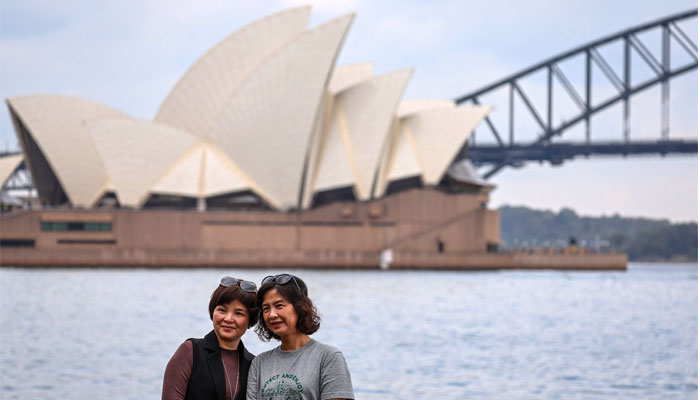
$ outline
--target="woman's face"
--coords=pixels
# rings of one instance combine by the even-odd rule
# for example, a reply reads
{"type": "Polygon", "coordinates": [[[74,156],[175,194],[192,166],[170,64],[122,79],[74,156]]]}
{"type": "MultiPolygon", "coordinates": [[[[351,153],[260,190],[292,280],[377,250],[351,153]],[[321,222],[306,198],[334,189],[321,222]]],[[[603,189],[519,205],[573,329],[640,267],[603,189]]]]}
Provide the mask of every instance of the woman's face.
{"type": "Polygon", "coordinates": [[[279,337],[283,337],[299,333],[297,327],[298,315],[293,305],[286,300],[274,287],[266,292],[263,298],[262,307],[263,318],[265,323],[270,330],[279,337]]]}
{"type": "Polygon", "coordinates": [[[214,330],[219,340],[220,346],[224,348],[228,346],[237,347],[238,342],[247,329],[249,324],[249,314],[248,310],[241,301],[236,299],[227,304],[218,305],[214,310],[212,318],[214,330]]]}

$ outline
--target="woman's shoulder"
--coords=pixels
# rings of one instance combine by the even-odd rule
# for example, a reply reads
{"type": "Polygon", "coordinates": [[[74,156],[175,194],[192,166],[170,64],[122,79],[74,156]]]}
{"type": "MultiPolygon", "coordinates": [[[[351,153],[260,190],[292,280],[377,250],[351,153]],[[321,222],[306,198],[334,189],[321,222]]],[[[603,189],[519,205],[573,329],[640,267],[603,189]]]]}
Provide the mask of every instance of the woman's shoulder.
{"type": "Polygon", "coordinates": [[[183,342],[182,342],[178,348],[178,351],[181,351],[192,352],[193,342],[192,344],[192,339],[188,339],[183,342]]]}
{"type": "Polygon", "coordinates": [[[342,353],[338,348],[332,345],[320,342],[316,340],[313,340],[313,344],[316,349],[317,352],[320,352],[325,354],[329,354],[342,353]]]}
{"type": "Polygon", "coordinates": [[[182,348],[186,349],[191,353],[194,351],[194,347],[196,347],[202,351],[202,350],[205,346],[205,339],[203,338],[190,338],[186,340],[179,346],[182,348]]]}
{"type": "Polygon", "coordinates": [[[254,358],[253,362],[261,362],[266,359],[273,357],[274,357],[275,351],[279,349],[279,346],[278,346],[274,348],[260,353],[254,358]]]}
{"type": "Polygon", "coordinates": [[[342,371],[348,371],[347,362],[342,352],[335,346],[316,341],[313,344],[312,353],[310,353],[310,357],[316,362],[320,369],[322,375],[335,375],[345,373],[342,371]]]}
{"type": "Polygon", "coordinates": [[[183,344],[187,344],[191,347],[194,344],[204,346],[207,341],[211,341],[212,338],[209,338],[210,335],[215,335],[214,332],[213,329],[211,332],[203,337],[196,338],[192,337],[187,339],[183,342],[183,344]]]}
{"type": "Polygon", "coordinates": [[[253,354],[249,351],[248,350],[244,344],[241,340],[239,348],[241,351],[244,358],[249,362],[250,362],[256,358],[256,355],[253,354]]]}
{"type": "Polygon", "coordinates": [[[177,364],[181,364],[183,363],[191,365],[193,357],[193,350],[192,343],[188,340],[184,341],[177,349],[171,358],[171,363],[177,364]]]}

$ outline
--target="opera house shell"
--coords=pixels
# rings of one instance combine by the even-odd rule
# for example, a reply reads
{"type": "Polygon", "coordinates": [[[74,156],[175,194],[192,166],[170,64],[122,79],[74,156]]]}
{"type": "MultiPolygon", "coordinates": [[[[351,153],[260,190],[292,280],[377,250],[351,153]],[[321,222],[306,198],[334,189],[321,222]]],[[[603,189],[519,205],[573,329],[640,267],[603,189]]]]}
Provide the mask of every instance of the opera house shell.
{"type": "Polygon", "coordinates": [[[283,11],[250,24],[221,41],[194,64],[170,92],[152,121],[139,120],[94,101],[64,96],[26,96],[7,99],[15,129],[43,204],[90,208],[110,192],[122,207],[142,208],[154,194],[199,199],[200,208],[206,208],[206,200],[228,194],[250,193],[271,209],[285,210],[312,207],[315,195],[334,189],[351,188],[356,199],[362,201],[383,196],[390,181],[419,176],[424,185],[438,185],[455,155],[490,109],[480,106],[457,106],[451,101],[420,100],[402,101],[402,94],[411,77],[411,68],[375,76],[371,63],[335,66],[336,59],[354,16],[343,16],[308,30],[310,7],[283,11]]]}
{"type": "MultiPolygon", "coordinates": [[[[299,265],[375,266],[377,251],[395,249],[395,263],[401,264],[402,250],[452,256],[454,260],[467,253],[484,253],[498,244],[498,212],[486,209],[491,186],[480,180],[467,160],[457,155],[491,108],[480,106],[456,106],[452,100],[403,100],[403,93],[414,71],[410,68],[376,75],[371,63],[336,66],[336,60],[355,15],[350,13],[309,29],[310,7],[286,10],[247,25],[219,42],[191,66],[165,99],[152,120],[140,120],[95,101],[60,95],[37,95],[10,97],[7,103],[24,156],[43,208],[27,216],[3,219],[4,248],[30,247],[55,261],[71,250],[83,255],[65,262],[115,264],[126,254],[141,254],[127,262],[147,265],[279,265],[279,259],[295,259],[299,265]],[[153,248],[170,255],[154,255],[153,248]]],[[[3,261],[22,264],[21,258],[3,261]]]]}

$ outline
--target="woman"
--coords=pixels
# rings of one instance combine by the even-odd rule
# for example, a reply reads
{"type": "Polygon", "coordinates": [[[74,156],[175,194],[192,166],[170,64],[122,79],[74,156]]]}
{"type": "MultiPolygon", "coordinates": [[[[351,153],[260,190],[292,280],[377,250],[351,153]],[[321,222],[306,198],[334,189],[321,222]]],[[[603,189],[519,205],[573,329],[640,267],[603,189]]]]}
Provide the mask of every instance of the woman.
{"type": "Polygon", "coordinates": [[[212,294],[209,304],[209,314],[213,324],[213,330],[202,339],[189,339],[179,346],[167,365],[164,376],[162,395],[162,400],[187,399],[218,399],[233,400],[246,398],[247,379],[253,355],[246,350],[241,339],[246,330],[257,322],[259,313],[256,304],[256,283],[226,276],[212,294]]]}
{"type": "Polygon", "coordinates": [[[256,357],[251,365],[248,381],[248,400],[261,399],[315,399],[321,400],[334,399],[354,399],[350,374],[345,360],[341,352],[334,347],[313,340],[309,336],[320,328],[320,318],[312,302],[309,298],[307,287],[301,279],[289,274],[282,274],[264,278],[257,294],[257,302],[262,320],[258,321],[256,332],[262,340],[267,341],[273,338],[281,341],[281,345],[256,357]]]}

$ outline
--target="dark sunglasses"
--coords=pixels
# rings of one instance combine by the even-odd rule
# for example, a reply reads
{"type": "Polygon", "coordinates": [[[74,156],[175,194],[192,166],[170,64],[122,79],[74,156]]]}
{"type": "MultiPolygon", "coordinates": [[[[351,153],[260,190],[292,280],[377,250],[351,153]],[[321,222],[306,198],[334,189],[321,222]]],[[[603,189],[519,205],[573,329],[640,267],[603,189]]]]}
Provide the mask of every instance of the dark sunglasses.
{"type": "Polygon", "coordinates": [[[242,290],[251,293],[256,293],[257,287],[255,283],[250,281],[241,280],[230,276],[226,276],[221,279],[220,285],[226,287],[230,287],[234,286],[238,284],[242,290]]]}
{"type": "Polygon", "coordinates": [[[280,274],[272,276],[272,275],[263,278],[261,285],[271,282],[281,285],[285,285],[291,281],[293,281],[301,293],[305,295],[308,294],[303,290],[302,290],[300,286],[292,274],[280,274]]]}

